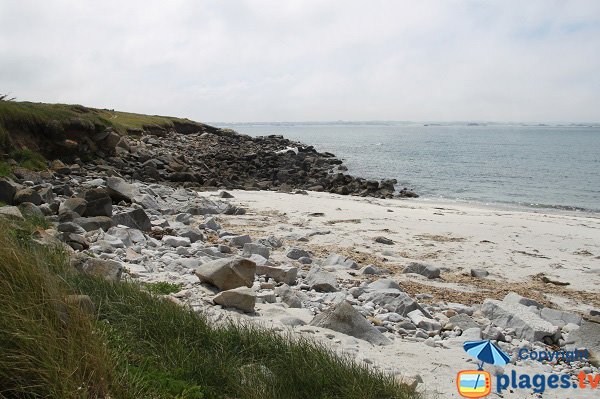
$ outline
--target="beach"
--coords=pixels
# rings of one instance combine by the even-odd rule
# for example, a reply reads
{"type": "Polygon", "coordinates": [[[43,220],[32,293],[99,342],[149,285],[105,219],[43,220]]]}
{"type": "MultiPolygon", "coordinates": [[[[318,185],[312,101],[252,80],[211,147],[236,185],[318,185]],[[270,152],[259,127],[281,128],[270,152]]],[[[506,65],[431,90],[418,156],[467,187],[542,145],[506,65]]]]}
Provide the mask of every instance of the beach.
{"type": "MultiPolygon", "coordinates": [[[[508,292],[516,292],[551,307],[585,314],[600,307],[597,287],[600,282],[600,219],[594,215],[585,215],[515,211],[459,204],[404,200],[388,200],[342,196],[326,193],[309,192],[305,195],[276,192],[231,191],[233,204],[249,209],[245,215],[218,217],[224,229],[257,237],[272,236],[282,237],[284,248],[295,247],[305,249],[316,258],[324,258],[335,253],[353,259],[361,269],[370,264],[390,271],[384,275],[374,276],[360,274],[356,269],[330,268],[339,281],[351,286],[370,282],[385,277],[397,281],[404,291],[428,304],[453,303],[477,307],[487,298],[503,299],[508,292]],[[425,262],[438,266],[441,270],[440,278],[430,279],[417,274],[403,274],[402,270],[410,261],[425,262]],[[487,278],[471,278],[471,268],[490,272],[487,278]],[[375,238],[382,235],[394,244],[376,243],[375,238]]],[[[417,375],[424,379],[419,388],[444,398],[458,398],[454,379],[459,370],[476,368],[462,348],[462,340],[450,339],[432,347],[410,337],[393,339],[393,345],[380,347],[344,334],[309,326],[293,328],[295,333],[323,340],[338,351],[411,380],[417,375]]],[[[257,304],[257,313],[249,319],[281,328],[280,320],[291,315],[309,323],[315,314],[309,309],[282,309],[279,303],[257,304]]],[[[530,361],[505,367],[504,372],[541,373],[553,370],[547,365],[530,361]]],[[[285,256],[285,251],[272,251],[270,263],[299,265],[285,256]]],[[[531,390],[516,390],[511,393],[505,391],[502,397],[513,398],[537,397],[531,390]]],[[[572,390],[570,398],[590,398],[586,390],[572,390]]],[[[544,397],[565,397],[562,390],[546,390],[544,397]]],[[[301,274],[310,269],[310,265],[305,265],[301,274]]],[[[210,198],[210,193],[199,193],[210,198]]]]}

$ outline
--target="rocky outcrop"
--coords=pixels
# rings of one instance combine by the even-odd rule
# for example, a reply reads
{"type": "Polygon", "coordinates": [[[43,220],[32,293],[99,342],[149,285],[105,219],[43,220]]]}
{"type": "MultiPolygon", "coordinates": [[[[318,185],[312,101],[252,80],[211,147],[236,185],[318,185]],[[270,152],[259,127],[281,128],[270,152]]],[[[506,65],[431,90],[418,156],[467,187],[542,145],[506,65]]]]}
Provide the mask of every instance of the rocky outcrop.
{"type": "Polygon", "coordinates": [[[314,317],[310,324],[312,326],[326,328],[367,341],[376,345],[388,345],[392,342],[375,328],[347,301],[342,301],[314,317]]]}

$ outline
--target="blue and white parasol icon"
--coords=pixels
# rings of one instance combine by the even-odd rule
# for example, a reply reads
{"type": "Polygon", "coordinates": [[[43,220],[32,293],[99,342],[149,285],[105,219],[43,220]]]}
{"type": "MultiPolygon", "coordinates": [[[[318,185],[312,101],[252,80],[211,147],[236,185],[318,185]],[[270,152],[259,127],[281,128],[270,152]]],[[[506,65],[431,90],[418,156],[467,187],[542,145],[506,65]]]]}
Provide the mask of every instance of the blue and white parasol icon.
{"type": "Polygon", "coordinates": [[[484,340],[480,341],[466,341],[463,346],[465,351],[470,355],[481,361],[481,365],[478,366],[481,371],[484,363],[495,365],[507,365],[510,361],[510,357],[489,340],[484,340]]]}

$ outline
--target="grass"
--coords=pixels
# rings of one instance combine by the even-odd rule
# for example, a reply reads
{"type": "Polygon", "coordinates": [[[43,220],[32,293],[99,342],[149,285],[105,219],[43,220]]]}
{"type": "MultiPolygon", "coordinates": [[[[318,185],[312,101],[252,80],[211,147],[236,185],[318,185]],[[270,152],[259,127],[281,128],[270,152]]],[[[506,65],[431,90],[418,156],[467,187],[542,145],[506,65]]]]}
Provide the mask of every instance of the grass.
{"type": "MultiPolygon", "coordinates": [[[[217,326],[188,308],[181,307],[146,290],[147,288],[131,282],[113,283],[76,274],[69,269],[66,254],[56,249],[38,246],[29,238],[35,224],[11,222],[0,219],[0,397],[19,398],[57,397],[64,398],[172,398],[187,399],[210,398],[350,398],[418,398],[416,394],[389,376],[334,354],[328,349],[307,339],[297,339],[256,327],[233,324],[217,326]],[[70,294],[89,294],[97,309],[97,315],[91,317],[65,299],[70,294]]],[[[160,283],[152,289],[162,292],[176,288],[160,283]]]]}
{"type": "Polygon", "coordinates": [[[174,123],[194,123],[186,119],[153,115],[148,115],[91,108],[78,105],[36,103],[28,102],[0,101],[0,140],[6,140],[9,131],[17,129],[39,132],[41,131],[47,134],[59,133],[68,129],[82,129],[90,131],[101,131],[109,127],[121,134],[126,134],[128,129],[139,129],[151,125],[156,125],[167,128],[174,126],[174,123]]]}
{"type": "Polygon", "coordinates": [[[151,283],[144,284],[144,287],[150,292],[154,294],[161,295],[166,295],[179,292],[181,289],[181,285],[173,283],[165,282],[155,282],[151,283]]]}

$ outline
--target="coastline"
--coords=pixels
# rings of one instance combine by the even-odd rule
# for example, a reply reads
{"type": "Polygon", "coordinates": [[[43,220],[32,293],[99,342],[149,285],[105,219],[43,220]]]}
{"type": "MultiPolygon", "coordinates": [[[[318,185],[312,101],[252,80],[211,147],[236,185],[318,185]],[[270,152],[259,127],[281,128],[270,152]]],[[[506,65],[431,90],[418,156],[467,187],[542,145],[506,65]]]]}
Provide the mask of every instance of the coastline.
{"type": "MultiPolygon", "coordinates": [[[[328,268],[342,284],[352,286],[388,278],[398,282],[403,291],[436,309],[439,303],[454,303],[478,309],[487,298],[502,300],[507,293],[514,292],[552,307],[585,315],[600,306],[596,288],[600,282],[600,220],[592,217],[505,210],[469,205],[395,199],[389,200],[310,192],[306,195],[266,191],[237,191],[230,191],[232,203],[247,209],[246,214],[216,217],[224,229],[253,237],[277,236],[281,238],[285,249],[300,248],[309,251],[314,258],[323,259],[332,254],[339,254],[357,262],[360,269],[370,264],[390,272],[375,276],[363,275],[359,271],[335,267],[328,268]],[[412,261],[431,263],[441,269],[441,278],[429,279],[417,274],[402,274],[402,269],[412,261]],[[469,275],[472,268],[483,269],[491,274],[485,278],[474,278],[469,275]],[[392,240],[393,244],[381,244],[373,240],[380,235],[392,240]],[[570,284],[561,286],[539,280],[542,274],[552,281],[570,284]]],[[[250,316],[233,315],[277,330],[288,329],[294,334],[319,340],[338,352],[411,381],[423,379],[420,389],[432,397],[459,398],[454,384],[457,371],[468,367],[469,357],[463,352],[461,338],[451,338],[433,346],[411,337],[395,338],[391,346],[379,347],[334,331],[308,326],[289,328],[282,320],[289,316],[309,324],[315,312],[310,309],[281,308],[280,303],[257,303],[256,315],[250,316]]],[[[552,372],[553,368],[541,363],[529,361],[506,366],[503,371],[535,374],[552,372]]],[[[273,251],[267,263],[277,265],[292,264],[301,268],[298,276],[305,276],[313,265],[302,265],[285,257],[285,251],[273,251]]],[[[502,393],[505,398],[527,398],[534,397],[529,389],[502,393]]],[[[544,398],[563,398],[560,391],[545,391],[544,398]]],[[[571,392],[573,398],[589,397],[584,390],[571,392]]],[[[200,197],[213,198],[216,193],[200,192],[200,197]]],[[[336,300],[332,297],[326,296],[325,304],[336,300]]]]}

